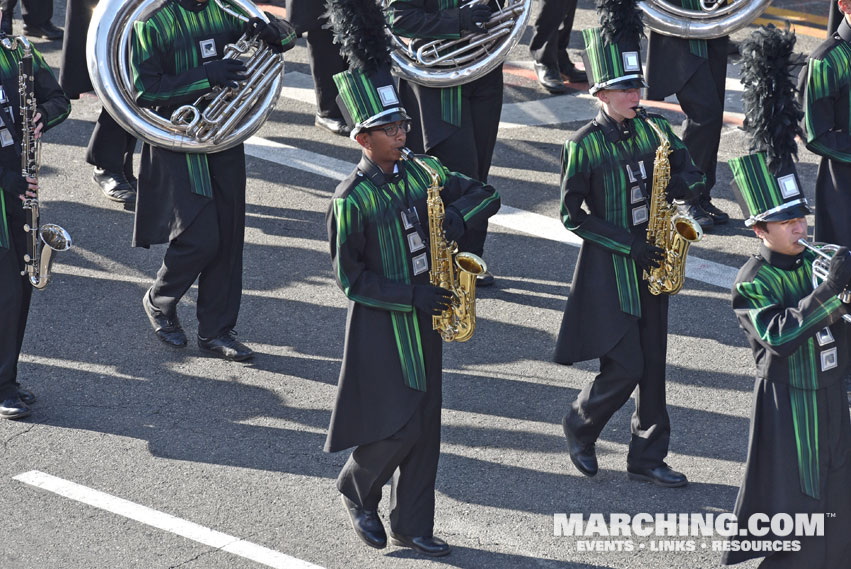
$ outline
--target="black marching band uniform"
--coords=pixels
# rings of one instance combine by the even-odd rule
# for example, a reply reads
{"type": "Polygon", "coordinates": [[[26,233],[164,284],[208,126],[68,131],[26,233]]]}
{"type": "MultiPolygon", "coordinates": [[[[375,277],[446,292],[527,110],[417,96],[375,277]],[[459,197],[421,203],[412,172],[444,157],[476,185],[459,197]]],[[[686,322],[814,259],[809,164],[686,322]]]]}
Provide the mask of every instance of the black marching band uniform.
{"type": "Polygon", "coordinates": [[[315,124],[328,129],[337,134],[348,135],[349,131],[336,103],[337,90],[332,76],[347,69],[347,65],[337,46],[333,44],[331,31],[326,28],[327,20],[323,15],[326,10],[325,2],[317,0],[286,0],[286,17],[299,36],[305,34],[317,106],[315,124]]]}
{"type": "MultiPolygon", "coordinates": [[[[145,143],[142,150],[133,241],[134,246],[145,247],[160,243],[170,243],[154,284],[145,294],[143,304],[160,340],[177,347],[185,345],[186,340],[177,317],[177,303],[197,278],[199,282],[197,308],[199,345],[230,359],[246,359],[254,353],[233,338],[241,300],[246,178],[244,149],[242,144],[223,151],[207,154],[179,153],[145,143]]],[[[178,105],[190,103],[216,85],[234,85],[245,76],[242,63],[221,59],[225,45],[236,41],[246,29],[246,23],[224,11],[214,2],[199,3],[194,0],[168,0],[144,22],[135,22],[131,51],[131,62],[138,92],[137,105],[156,108],[166,118],[178,105]]],[[[274,20],[259,31],[261,39],[266,34],[283,49],[292,45],[296,35],[284,21],[274,20]]]]}
{"type": "MultiPolygon", "coordinates": [[[[851,430],[843,379],[848,370],[851,327],[841,319],[850,309],[837,296],[848,284],[851,268],[842,273],[832,266],[826,280],[814,289],[812,266],[817,254],[807,248],[798,254],[787,254],[773,249],[766,240],[738,273],[732,291],[732,307],[752,349],[756,367],[756,374],[746,470],[734,509],[740,528],[747,528],[751,515],[837,514],[832,518],[825,516],[824,536],[794,536],[802,541],[800,551],[768,551],[753,544],[782,539],[773,533],[757,537],[732,537],[721,561],[728,565],[756,557],[766,557],[759,567],[832,569],[847,565],[851,550],[851,430]]],[[[802,192],[793,159],[797,152],[796,136],[801,112],[789,70],[796,37],[790,32],[768,27],[757,30],[742,45],[742,82],[745,88],[745,127],[751,136],[754,153],[730,160],[736,195],[748,226],[771,232],[766,222],[796,221],[812,213],[802,192]]],[[[833,263],[839,264],[844,254],[846,268],[851,266],[846,249],[833,263]]]]}
{"type": "MultiPolygon", "coordinates": [[[[435,499],[434,490],[440,446],[440,420],[442,400],[442,338],[433,328],[432,317],[417,300],[421,291],[440,288],[429,285],[430,253],[427,190],[432,180],[426,170],[414,161],[397,161],[393,174],[387,174],[368,158],[366,151],[356,169],[336,189],[326,216],[334,277],[349,300],[344,351],[336,399],[324,451],[335,452],[356,446],[336,482],[359,538],[375,548],[386,546],[386,536],[376,512],[384,484],[393,476],[390,519],[392,541],[431,555],[449,554],[449,545],[433,537],[435,499]],[[413,538],[426,540],[412,545],[413,538]]],[[[362,52],[344,45],[343,50],[354,69],[335,76],[342,110],[355,138],[362,130],[409,119],[393,85],[386,46],[362,52]]],[[[419,155],[439,176],[446,215],[460,216],[466,229],[479,226],[499,209],[500,201],[493,187],[448,170],[435,157],[419,155]]],[[[332,24],[347,26],[348,10],[366,9],[353,2],[339,4],[340,14],[332,14],[332,24]]],[[[370,14],[377,27],[362,23],[383,39],[382,13],[370,14]]]]}
{"type": "MultiPolygon", "coordinates": [[[[18,78],[18,62],[23,54],[20,44],[15,52],[0,45],[0,82],[2,89],[0,96],[0,185],[0,261],[0,418],[22,418],[30,413],[19,397],[19,385],[17,381],[17,365],[24,337],[32,291],[28,278],[22,275],[29,234],[22,229],[27,220],[19,196],[25,193],[28,185],[22,176],[21,159],[21,126],[18,78]]],[[[32,46],[35,94],[44,132],[63,121],[70,112],[70,102],[57,82],[50,68],[36,48],[32,46]]],[[[32,398],[28,392],[24,392],[28,401],[32,398]]]]}
{"type": "MultiPolygon", "coordinates": [[[[442,88],[428,87],[401,78],[398,85],[402,103],[414,119],[408,139],[410,148],[416,152],[426,152],[438,158],[449,170],[461,173],[473,179],[487,181],[497,137],[503,98],[502,64],[484,76],[465,84],[442,88]]],[[[458,8],[459,0],[394,0],[389,7],[390,28],[394,34],[409,38],[423,39],[456,38],[488,19],[491,6],[479,6],[471,10],[458,8]]],[[[460,249],[482,256],[487,232],[487,223],[468,231],[459,243],[460,249]]],[[[492,278],[479,284],[486,285],[492,282],[492,278]]]]}
{"type": "MultiPolygon", "coordinates": [[[[564,364],[600,358],[600,374],[581,391],[562,423],[574,463],[582,473],[592,476],[598,471],[593,446],[610,417],[626,402],[637,385],[638,389],[627,466],[632,474],[662,468],[668,450],[670,430],[665,398],[665,378],[668,308],[668,295],[651,295],[642,279],[642,264],[646,265],[649,199],[654,171],[654,155],[661,141],[642,118],[626,119],[620,125],[601,109],[597,117],[566,142],[562,153],[561,216],[565,227],[583,239],[555,351],[555,361],[564,364]]],[[[584,30],[586,66],[593,94],[602,89],[626,89],[639,87],[643,84],[637,35],[614,41],[597,29],[584,30]]],[[[674,153],[670,155],[672,182],[668,187],[669,198],[676,186],[677,199],[696,193],[704,181],[688,152],[662,116],[648,115],[667,135],[674,153]]],[[[669,480],[665,485],[682,485],[687,481],[669,480]]]]}
{"type": "MultiPolygon", "coordinates": [[[[706,183],[702,188],[697,199],[689,202],[688,213],[704,228],[728,222],[729,216],[711,203],[710,193],[715,184],[717,159],[723,120],[729,36],[707,40],[672,37],[651,31],[649,38],[646,76],[648,85],[646,97],[650,100],[662,100],[674,93],[686,117],[682,124],[682,139],[696,165],[706,175],[706,183]]],[[[692,10],[700,10],[700,0],[672,0],[671,3],[692,10]]]]}
{"type": "Polygon", "coordinates": [[[810,57],[807,65],[801,72],[798,89],[805,115],[803,122],[807,148],[822,157],[818,172],[815,191],[815,240],[847,246],[851,246],[851,166],[851,128],[848,121],[851,115],[851,26],[844,18],[839,24],[838,30],[822,43],[810,57]]]}
{"type": "MultiPolygon", "coordinates": [[[[96,123],[88,144],[86,161],[96,167],[94,179],[101,186],[106,197],[111,200],[134,206],[136,198],[136,179],[133,173],[133,155],[136,145],[136,138],[122,129],[106,110],[102,109],[96,123]]],[[[93,11],[99,0],[69,0],[66,9],[65,32],[59,78],[59,83],[71,99],[78,99],[80,95],[93,89],[86,61],[86,48],[87,34],[93,11]]]]}

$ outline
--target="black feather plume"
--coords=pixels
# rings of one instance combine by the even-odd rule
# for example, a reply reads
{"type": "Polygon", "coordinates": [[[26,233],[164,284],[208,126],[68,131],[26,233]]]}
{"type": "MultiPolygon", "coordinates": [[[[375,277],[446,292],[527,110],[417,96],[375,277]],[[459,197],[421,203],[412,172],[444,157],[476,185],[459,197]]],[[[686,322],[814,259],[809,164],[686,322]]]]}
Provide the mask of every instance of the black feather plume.
{"type": "Polygon", "coordinates": [[[796,42],[796,35],[788,30],[781,30],[771,25],[754,30],[752,35],[740,44],[741,62],[741,81],[744,87],[744,105],[745,111],[744,130],[751,135],[751,152],[765,151],[769,167],[775,174],[796,159],[798,149],[795,137],[802,134],[800,123],[803,113],[795,96],[796,88],[791,72],[793,48],[796,42]]]}
{"type": "Polygon", "coordinates": [[[341,54],[347,58],[351,68],[361,70],[368,74],[382,68],[390,68],[390,42],[385,30],[386,23],[383,11],[376,0],[328,0],[326,14],[334,37],[333,41],[340,46],[341,54]]]}
{"type": "Polygon", "coordinates": [[[610,44],[633,43],[637,45],[644,34],[644,28],[641,11],[638,5],[638,0],[597,0],[597,10],[599,14],[602,31],[601,35],[604,41],[610,44]]]}

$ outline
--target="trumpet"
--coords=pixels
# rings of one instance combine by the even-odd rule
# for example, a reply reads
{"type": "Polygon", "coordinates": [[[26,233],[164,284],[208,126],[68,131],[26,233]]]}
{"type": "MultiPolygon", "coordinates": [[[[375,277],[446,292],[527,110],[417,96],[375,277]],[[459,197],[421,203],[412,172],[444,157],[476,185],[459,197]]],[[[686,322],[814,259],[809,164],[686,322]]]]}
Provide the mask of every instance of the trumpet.
{"type": "MultiPolygon", "coordinates": [[[[839,245],[815,242],[811,244],[804,239],[799,239],[798,243],[818,255],[812,266],[812,282],[814,287],[818,286],[827,278],[829,271],[830,261],[839,249],[839,245]]],[[[846,304],[851,303],[851,290],[847,286],[838,296],[841,301],[846,304]]],[[[851,315],[846,314],[842,316],[845,321],[851,323],[851,315]]]]}

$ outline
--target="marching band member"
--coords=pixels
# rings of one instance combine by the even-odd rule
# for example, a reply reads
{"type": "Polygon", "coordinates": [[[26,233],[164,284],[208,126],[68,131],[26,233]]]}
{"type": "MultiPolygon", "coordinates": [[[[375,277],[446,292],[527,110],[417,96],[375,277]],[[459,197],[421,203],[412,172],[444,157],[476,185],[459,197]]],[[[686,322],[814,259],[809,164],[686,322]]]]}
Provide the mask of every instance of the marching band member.
{"type": "Polygon", "coordinates": [[[567,91],[564,80],[573,83],[587,83],[587,74],[574,66],[567,50],[573,25],[578,0],[541,0],[540,10],[533,26],[533,32],[529,48],[535,62],[534,66],[538,83],[550,93],[563,93],[567,91]]]}
{"type": "MultiPolygon", "coordinates": [[[[179,153],[144,143],[141,158],[133,246],[145,247],[159,243],[170,243],[152,288],[144,293],[143,306],[157,337],[169,346],[184,347],[187,341],[177,315],[177,303],[198,278],[198,344],[201,349],[229,360],[242,361],[255,355],[251,349],[236,339],[235,331],[242,291],[242,261],[245,219],[245,161],[243,144],[220,152],[205,154],[179,153]]],[[[246,24],[223,10],[214,0],[168,0],[145,20],[134,22],[131,51],[131,64],[138,92],[137,105],[156,108],[162,116],[168,116],[179,105],[191,102],[217,85],[236,87],[245,77],[246,67],[238,60],[222,58],[225,45],[236,41],[246,29],[246,24]]],[[[260,38],[281,51],[291,48],[296,35],[288,23],[270,16],[269,24],[253,18],[248,24],[260,38]]]]}
{"type": "MultiPolygon", "coordinates": [[[[411,112],[413,119],[408,144],[414,152],[426,152],[438,158],[448,169],[486,183],[496,142],[503,100],[503,85],[502,64],[486,75],[469,83],[443,88],[429,87],[405,80],[398,81],[403,105],[411,112]]],[[[409,38],[423,39],[460,37],[462,32],[484,32],[483,25],[490,17],[493,8],[487,4],[478,4],[469,8],[459,8],[460,0],[395,0],[389,4],[389,18],[391,30],[398,35],[409,38]]],[[[487,223],[480,228],[470,229],[459,243],[460,249],[482,256],[487,233],[487,223]]],[[[478,276],[478,287],[491,286],[495,280],[490,271],[478,276]]]]}
{"type": "MultiPolygon", "coordinates": [[[[93,178],[107,199],[123,204],[128,209],[135,207],[137,181],[133,173],[133,156],[136,145],[136,138],[122,129],[106,110],[102,109],[90,138],[85,161],[95,166],[93,178]]],[[[59,78],[59,83],[70,98],[78,99],[81,93],[92,91],[93,87],[88,72],[86,60],[86,38],[93,11],[97,4],[98,0],[69,0],[66,9],[65,34],[59,78]]]]}
{"type": "Polygon", "coordinates": [[[845,15],[836,32],[820,45],[810,57],[807,65],[800,74],[798,89],[805,115],[803,121],[807,148],[822,157],[816,182],[815,205],[815,240],[851,247],[851,188],[851,129],[849,125],[851,86],[851,77],[847,72],[851,62],[851,0],[838,0],[837,5],[845,15]]]}
{"type": "Polygon", "coordinates": [[[327,27],[327,20],[323,15],[326,10],[325,2],[314,0],[286,0],[286,12],[288,20],[294,27],[297,34],[305,34],[308,49],[311,72],[313,77],[317,111],[314,120],[315,125],[339,135],[349,136],[349,130],[336,104],[337,91],[332,78],[334,74],[346,70],[347,65],[338,48],[332,41],[332,33],[327,27]]]}
{"type": "MultiPolygon", "coordinates": [[[[20,45],[15,51],[0,45],[0,291],[0,392],[0,418],[17,419],[28,416],[31,412],[29,405],[35,401],[34,393],[19,386],[17,374],[17,365],[22,346],[29,311],[32,289],[27,275],[22,275],[29,233],[22,230],[27,220],[22,204],[25,196],[37,198],[38,180],[34,178],[23,178],[21,164],[21,127],[18,76],[18,66],[22,53],[20,45]]],[[[39,136],[65,119],[70,112],[70,102],[58,84],[50,68],[36,48],[32,47],[35,92],[38,111],[35,116],[35,135],[39,136]]],[[[5,34],[0,34],[0,39],[6,38],[5,34]]]]}
{"type": "MultiPolygon", "coordinates": [[[[698,197],[685,203],[684,211],[705,229],[728,222],[729,215],[712,203],[710,193],[715,184],[717,159],[723,122],[729,35],[709,40],[670,37],[651,30],[648,47],[647,72],[647,98],[651,100],[663,100],[674,93],[686,117],[682,124],[683,130],[682,139],[695,163],[707,178],[698,197]]],[[[700,8],[700,0],[678,0],[682,7],[695,10],[700,8]]]]}
{"type": "Polygon", "coordinates": [[[636,117],[640,89],[643,83],[639,46],[642,24],[634,1],[620,11],[618,1],[601,5],[602,28],[584,30],[586,70],[589,74],[590,90],[602,107],[596,118],[578,131],[563,147],[561,182],[561,216],[565,227],[583,239],[556,348],[555,361],[566,365],[600,357],[600,374],[580,392],[562,421],[571,460],[583,475],[594,476],[598,469],[594,444],[608,421],[638,387],[627,466],[629,477],[671,487],[687,485],[686,476],[669,468],[664,461],[668,450],[670,430],[665,397],[668,295],[651,295],[641,277],[642,272],[658,265],[664,251],[646,242],[655,153],[661,141],[645,121],[651,120],[667,134],[673,152],[670,156],[671,179],[666,191],[668,199],[684,199],[700,191],[704,179],[691,160],[687,150],[662,116],[636,117]]]}
{"type": "Polygon", "coordinates": [[[806,214],[812,213],[802,192],[792,156],[798,152],[795,137],[801,112],[794,100],[795,87],[789,77],[788,62],[795,43],[795,35],[771,27],[758,30],[740,47],[743,56],[742,81],[746,89],[746,128],[753,137],[752,154],[730,160],[735,190],[748,226],[760,240],[759,250],[739,271],[732,290],[732,307],[754,353],[756,375],[746,471],[734,509],[741,528],[749,528],[748,522],[755,514],[763,516],[836,513],[834,517],[825,516],[824,535],[800,536],[800,550],[773,552],[741,545],[747,541],[770,542],[782,539],[773,528],[765,535],[730,538],[732,549],[724,552],[723,564],[733,564],[764,555],[760,568],[794,568],[831,569],[847,566],[851,551],[851,424],[842,380],[848,369],[851,333],[842,318],[850,309],[837,296],[851,284],[851,257],[844,246],[833,255],[826,279],[814,289],[812,277],[816,254],[798,242],[807,236],[806,214]]]}
{"type": "MultiPolygon", "coordinates": [[[[401,104],[389,71],[389,51],[383,31],[383,16],[372,0],[333,3],[331,21],[353,70],[335,75],[341,108],[362,151],[362,159],[354,171],[337,187],[326,215],[334,276],[349,300],[344,351],[336,401],[324,450],[331,453],[355,447],[336,482],[356,535],[370,547],[385,548],[388,536],[377,513],[383,485],[393,476],[390,504],[390,542],[408,548],[432,557],[450,554],[450,545],[433,535],[435,502],[434,490],[440,447],[440,420],[442,400],[442,340],[431,321],[450,304],[451,292],[429,283],[429,213],[426,200],[431,178],[425,168],[414,162],[400,160],[411,119],[401,104]],[[353,28],[346,25],[357,12],[364,18],[353,28]]],[[[436,172],[443,187],[440,194],[446,210],[443,226],[447,240],[455,240],[496,212],[501,201],[492,187],[450,171],[433,157],[422,155],[417,156],[436,172]]]]}

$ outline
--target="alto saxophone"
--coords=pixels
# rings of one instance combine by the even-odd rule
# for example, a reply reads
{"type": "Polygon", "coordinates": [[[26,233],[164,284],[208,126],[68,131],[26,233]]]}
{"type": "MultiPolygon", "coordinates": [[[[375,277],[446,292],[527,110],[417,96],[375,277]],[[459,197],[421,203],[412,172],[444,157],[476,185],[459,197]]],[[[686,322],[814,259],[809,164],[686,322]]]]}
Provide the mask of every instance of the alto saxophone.
{"type": "MultiPolygon", "coordinates": [[[[40,224],[39,203],[36,191],[36,197],[25,196],[23,207],[28,217],[23,229],[29,234],[26,254],[24,255],[25,267],[21,274],[27,276],[30,283],[35,289],[44,289],[48,284],[54,251],[65,251],[71,248],[71,237],[66,230],[56,224],[40,224]]],[[[11,51],[17,51],[19,43],[22,47],[22,56],[19,62],[19,95],[22,132],[21,150],[22,176],[37,179],[40,166],[40,140],[36,138],[34,118],[37,111],[37,104],[34,87],[34,68],[31,44],[24,36],[13,39],[3,38],[2,43],[3,47],[11,51]]]]}
{"type": "Polygon", "coordinates": [[[471,338],[475,329],[475,297],[476,277],[488,270],[485,261],[478,256],[468,252],[458,252],[457,244],[446,240],[443,224],[445,216],[445,210],[440,194],[443,188],[437,171],[415,156],[411,150],[402,148],[402,159],[415,163],[426,171],[430,178],[430,184],[427,191],[431,269],[429,274],[431,284],[451,291],[453,295],[451,306],[437,316],[433,316],[433,329],[439,332],[444,341],[464,342],[471,338]]]}
{"type": "Polygon", "coordinates": [[[686,258],[690,243],[702,240],[703,232],[699,224],[689,216],[678,212],[677,207],[666,200],[666,189],[671,179],[669,155],[672,152],[669,139],[658,125],[641,109],[638,114],[642,119],[658,136],[660,144],[655,153],[649,220],[646,236],[646,241],[664,251],[664,256],[658,267],[643,271],[643,278],[648,281],[648,291],[655,295],[663,293],[673,295],[680,291],[684,283],[686,258]]]}

